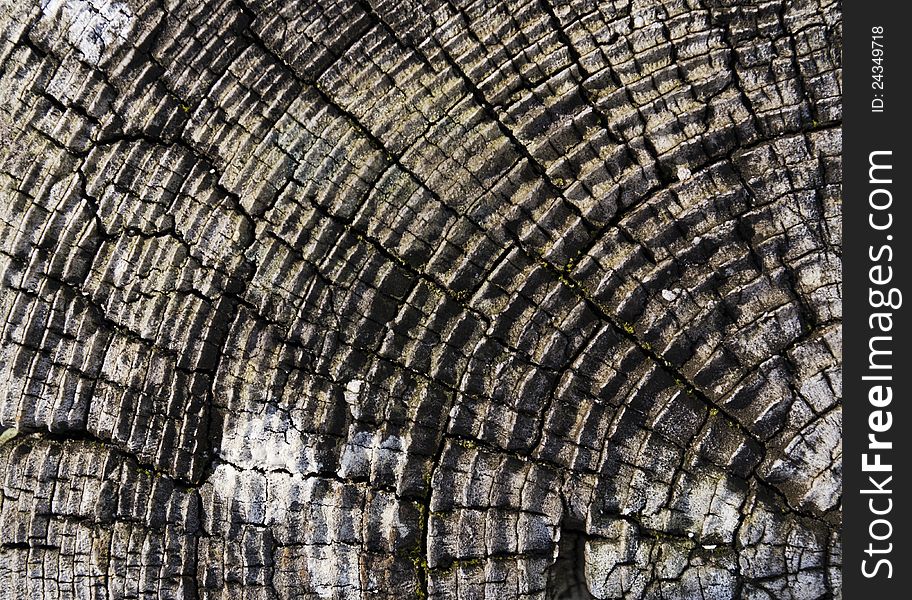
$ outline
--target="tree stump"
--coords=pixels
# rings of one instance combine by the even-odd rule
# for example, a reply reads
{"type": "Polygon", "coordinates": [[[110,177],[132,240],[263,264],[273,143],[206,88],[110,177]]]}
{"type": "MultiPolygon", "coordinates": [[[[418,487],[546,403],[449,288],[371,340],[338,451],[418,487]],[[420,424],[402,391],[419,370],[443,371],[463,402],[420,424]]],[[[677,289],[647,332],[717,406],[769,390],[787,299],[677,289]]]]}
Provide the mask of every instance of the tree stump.
{"type": "Polygon", "coordinates": [[[555,2],[204,0],[3,0],[0,4],[0,244],[2,335],[0,406],[0,598],[124,598],[793,599],[840,598],[841,452],[841,7],[836,1],[626,0],[555,2]]]}

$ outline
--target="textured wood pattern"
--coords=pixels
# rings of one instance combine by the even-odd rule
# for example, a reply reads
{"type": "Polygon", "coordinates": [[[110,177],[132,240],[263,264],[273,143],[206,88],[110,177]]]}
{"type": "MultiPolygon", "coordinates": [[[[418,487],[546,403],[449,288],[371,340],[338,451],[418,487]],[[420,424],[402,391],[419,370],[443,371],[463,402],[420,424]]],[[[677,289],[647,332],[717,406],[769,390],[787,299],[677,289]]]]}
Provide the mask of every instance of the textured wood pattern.
{"type": "Polygon", "coordinates": [[[807,599],[840,597],[841,447],[840,4],[826,0],[751,2],[700,0],[463,2],[459,0],[184,0],[1,0],[0,5],[0,349],[0,466],[0,598],[112,598],[807,599]]]}

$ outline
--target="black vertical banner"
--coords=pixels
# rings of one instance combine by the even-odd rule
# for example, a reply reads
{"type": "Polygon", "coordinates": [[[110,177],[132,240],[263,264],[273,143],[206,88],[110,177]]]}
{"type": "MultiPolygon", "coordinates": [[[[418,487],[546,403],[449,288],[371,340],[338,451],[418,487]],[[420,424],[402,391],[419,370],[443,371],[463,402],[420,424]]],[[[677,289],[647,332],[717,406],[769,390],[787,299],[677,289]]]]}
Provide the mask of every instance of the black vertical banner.
{"type": "Polygon", "coordinates": [[[909,104],[906,92],[912,35],[902,14],[907,4],[882,0],[871,2],[849,2],[844,5],[843,87],[844,97],[843,174],[844,360],[844,435],[843,452],[844,492],[843,566],[845,598],[909,599],[910,559],[909,492],[912,481],[912,415],[909,408],[910,376],[912,372],[907,333],[909,293],[910,226],[908,182],[912,175],[908,147],[909,104]]]}

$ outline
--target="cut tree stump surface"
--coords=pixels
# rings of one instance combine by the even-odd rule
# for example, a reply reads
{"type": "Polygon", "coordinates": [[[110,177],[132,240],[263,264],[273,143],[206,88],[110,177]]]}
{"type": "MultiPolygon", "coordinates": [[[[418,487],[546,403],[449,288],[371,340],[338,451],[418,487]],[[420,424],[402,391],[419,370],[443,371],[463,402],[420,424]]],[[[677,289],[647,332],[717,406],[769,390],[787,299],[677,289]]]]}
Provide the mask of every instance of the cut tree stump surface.
{"type": "Polygon", "coordinates": [[[812,599],[841,597],[841,3],[674,0],[553,2],[193,0],[1,0],[0,5],[0,433],[0,598],[449,599],[812,599]]]}

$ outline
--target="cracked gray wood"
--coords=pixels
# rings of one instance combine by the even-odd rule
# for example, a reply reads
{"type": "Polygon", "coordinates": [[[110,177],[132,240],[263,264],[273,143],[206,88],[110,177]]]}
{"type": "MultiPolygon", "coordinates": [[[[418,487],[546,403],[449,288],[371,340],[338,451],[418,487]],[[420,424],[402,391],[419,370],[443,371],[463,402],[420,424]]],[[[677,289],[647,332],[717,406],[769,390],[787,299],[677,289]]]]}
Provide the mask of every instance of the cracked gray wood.
{"type": "Polygon", "coordinates": [[[59,598],[809,599],[840,597],[841,447],[840,3],[829,1],[626,0],[554,2],[203,0],[2,0],[0,4],[0,309],[0,469],[0,598],[59,598]]]}

